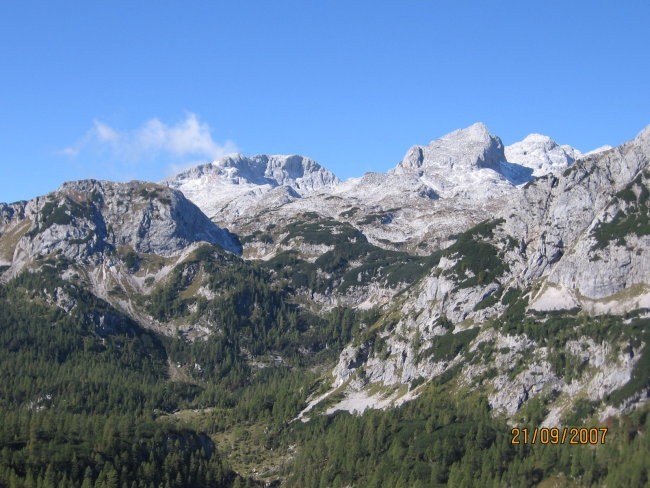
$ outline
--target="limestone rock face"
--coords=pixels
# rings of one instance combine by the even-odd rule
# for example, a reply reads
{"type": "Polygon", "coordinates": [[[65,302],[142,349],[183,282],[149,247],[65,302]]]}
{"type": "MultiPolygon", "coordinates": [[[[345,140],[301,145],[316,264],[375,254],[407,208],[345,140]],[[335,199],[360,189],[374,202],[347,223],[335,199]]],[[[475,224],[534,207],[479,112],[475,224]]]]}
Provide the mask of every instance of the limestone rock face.
{"type": "Polygon", "coordinates": [[[135,252],[151,253],[163,256],[177,255],[192,243],[202,241],[218,245],[230,252],[241,253],[241,248],[236,237],[215,225],[192,203],[179,192],[159,185],[137,182],[123,184],[89,180],[65,183],[58,191],[22,204],[3,206],[0,241],[6,239],[5,245],[9,247],[11,236],[15,240],[9,263],[18,269],[36,257],[59,253],[73,261],[87,259],[96,262],[101,261],[105,253],[114,251],[121,246],[130,246],[135,252]]]}
{"type": "MultiPolygon", "coordinates": [[[[530,399],[538,395],[547,395],[559,399],[550,410],[546,425],[558,425],[576,397],[583,394],[598,404],[629,381],[640,353],[626,352],[622,344],[604,342],[600,345],[583,336],[563,346],[547,347],[522,335],[505,336],[485,325],[505,311],[512,302],[505,303],[498,298],[508,289],[527,290],[525,298],[530,310],[559,312],[579,309],[594,316],[650,309],[650,165],[650,126],[628,143],[581,157],[545,138],[529,138],[528,143],[542,147],[556,171],[511,190],[507,201],[495,215],[501,222],[483,242],[492,246],[503,265],[504,273],[493,280],[469,286],[465,284],[476,276],[467,270],[464,275],[455,272],[465,258],[459,253],[445,253],[431,273],[401,296],[401,301],[393,307],[400,320],[380,335],[381,348],[371,347],[372,343],[358,345],[357,350],[369,351],[367,360],[360,365],[350,361],[341,361],[333,372],[335,385],[356,377],[367,384],[400,385],[420,378],[429,379],[450,370],[459,362],[465,365],[458,381],[464,385],[488,384],[490,403],[494,409],[512,416],[530,399]],[[443,334],[453,343],[451,333],[440,326],[445,322],[454,324],[452,335],[460,336],[473,328],[480,331],[464,352],[452,358],[428,346],[441,343],[435,338],[443,334]],[[559,356],[572,358],[575,378],[566,378],[557,365],[559,356]]],[[[423,148],[414,148],[406,157],[401,171],[427,168],[423,148]]],[[[624,404],[644,401],[642,394],[624,404]]],[[[569,328],[573,319],[565,319],[569,328]]]]}
{"type": "Polygon", "coordinates": [[[423,169],[434,169],[444,168],[450,171],[460,172],[483,168],[489,168],[499,171],[499,163],[506,160],[503,144],[499,138],[491,134],[485,125],[481,123],[476,123],[464,129],[457,130],[432,142],[426,146],[413,146],[408,152],[401,163],[393,170],[397,173],[404,171],[423,169]]]}
{"type": "Polygon", "coordinates": [[[648,235],[636,235],[633,229],[617,230],[617,224],[626,219],[623,214],[638,212],[647,216],[647,204],[642,195],[648,189],[650,153],[650,128],[646,128],[632,141],[614,149],[594,154],[579,160],[561,175],[542,177],[513,196],[513,202],[501,214],[506,220],[506,227],[510,234],[526,244],[527,266],[522,278],[528,281],[550,274],[548,280],[572,289],[588,298],[599,299],[618,292],[629,285],[648,283],[648,235]],[[598,235],[610,232],[624,232],[605,241],[598,245],[598,235]],[[616,194],[626,191],[628,202],[616,194]]]}
{"type": "MultiPolygon", "coordinates": [[[[199,258],[207,252],[225,268],[237,259],[200,243],[209,243],[256,261],[278,288],[287,286],[287,298],[315,315],[338,307],[372,310],[373,323],[358,323],[358,333],[344,349],[331,373],[331,392],[350,394],[336,409],[357,408],[364,392],[374,391],[372,404],[383,409],[417,395],[421,383],[443,376],[457,388],[482,389],[494,410],[514,417],[532,397],[550,398],[546,425],[559,424],[577,396],[588,399],[607,413],[647,401],[647,392],[636,391],[617,406],[606,404],[608,397],[628,383],[647,345],[642,338],[610,340],[609,331],[639,330],[632,320],[646,320],[650,301],[650,126],[625,145],[584,154],[537,134],[506,148],[483,124],[475,124],[423,145],[413,146],[393,170],[343,181],[310,159],[299,156],[233,156],[189,170],[161,184],[136,182],[121,184],[89,180],[64,184],[57,192],[25,202],[0,205],[0,275],[4,281],[52,256],[66,257],[75,285],[83,286],[141,324],[174,336],[180,331],[197,338],[220,330],[208,317],[187,316],[155,320],[129,294],[147,295],[169,276],[179,276],[187,302],[199,295],[208,301],[215,297],[199,258]],[[278,257],[268,268],[260,261],[278,257]],[[142,270],[132,263],[143,258],[142,270]]],[[[67,312],[76,308],[64,286],[51,292],[49,301],[67,312]]],[[[109,316],[99,315],[90,318],[98,331],[111,331],[118,322],[109,316]]],[[[198,310],[196,303],[189,303],[187,310],[198,310]]]]}
{"type": "Polygon", "coordinates": [[[263,198],[278,188],[285,188],[289,192],[282,192],[294,199],[310,195],[330,188],[339,183],[339,179],[332,173],[311,159],[297,155],[259,155],[248,157],[240,155],[226,156],[212,163],[195,167],[165,181],[164,184],[180,190],[209,216],[219,222],[231,222],[242,215],[248,213],[248,207],[255,205],[263,198]]]}
{"type": "MultiPolygon", "coordinates": [[[[314,212],[324,216],[346,221],[360,229],[376,245],[390,249],[427,250],[436,248],[451,234],[456,233],[484,219],[485,213],[494,213],[501,207],[503,198],[518,184],[530,180],[531,170],[507,162],[501,140],[490,133],[483,124],[478,123],[466,128],[455,131],[424,146],[414,146],[394,169],[386,173],[370,173],[341,182],[332,174],[311,160],[297,156],[278,156],[230,157],[214,163],[197,167],[168,180],[164,183],[181,190],[216,223],[243,235],[266,231],[266,226],[272,224],[279,230],[278,222],[299,221],[301,213],[314,212]],[[273,223],[265,216],[273,213],[273,223]],[[291,191],[278,192],[281,187],[291,191]]],[[[267,247],[267,258],[279,250],[267,247]]],[[[251,254],[261,256],[257,248],[251,254]]]]}

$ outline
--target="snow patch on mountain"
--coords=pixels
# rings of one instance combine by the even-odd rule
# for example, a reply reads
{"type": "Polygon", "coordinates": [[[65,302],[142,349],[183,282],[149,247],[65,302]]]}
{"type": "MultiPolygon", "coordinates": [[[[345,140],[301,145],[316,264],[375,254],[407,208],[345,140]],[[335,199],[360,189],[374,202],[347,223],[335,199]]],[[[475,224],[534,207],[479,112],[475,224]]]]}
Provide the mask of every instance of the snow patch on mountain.
{"type": "MultiPolygon", "coordinates": [[[[242,236],[266,230],[266,215],[273,214],[274,223],[282,225],[299,219],[301,214],[311,212],[338,220],[342,219],[361,230],[372,243],[388,248],[427,252],[440,247],[448,235],[459,232],[500,211],[521,185],[546,174],[563,171],[582,155],[579,151],[569,146],[560,146],[547,136],[533,134],[519,142],[507,147],[480,122],[466,128],[456,130],[427,144],[412,146],[397,166],[385,173],[370,173],[341,182],[329,171],[310,159],[300,156],[230,156],[209,164],[196,167],[167,180],[167,185],[180,190],[216,223],[242,236]]],[[[256,249],[249,255],[270,257],[278,251],[277,246],[264,244],[264,249],[256,249]]]]}
{"type": "Polygon", "coordinates": [[[296,155],[259,155],[248,157],[239,154],[231,156],[227,156],[217,161],[190,169],[164,181],[166,185],[181,191],[210,217],[221,221],[236,218],[247,208],[278,187],[288,187],[290,192],[282,191],[277,194],[281,198],[298,198],[310,195],[334,186],[340,181],[334,174],[309,158],[296,155]]]}
{"type": "Polygon", "coordinates": [[[538,177],[549,173],[562,171],[575,162],[582,154],[576,149],[567,145],[559,145],[549,137],[541,134],[530,134],[524,140],[505,147],[505,151],[506,160],[510,163],[515,163],[532,170],[532,176],[538,177]]]}

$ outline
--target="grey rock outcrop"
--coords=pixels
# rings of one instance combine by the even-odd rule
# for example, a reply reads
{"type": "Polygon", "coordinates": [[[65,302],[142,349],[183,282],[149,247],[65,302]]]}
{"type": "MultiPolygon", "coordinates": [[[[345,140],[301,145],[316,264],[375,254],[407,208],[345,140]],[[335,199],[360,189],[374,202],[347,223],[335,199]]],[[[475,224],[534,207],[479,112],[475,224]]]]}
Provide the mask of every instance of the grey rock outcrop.
{"type": "Polygon", "coordinates": [[[225,157],[217,161],[192,168],[164,181],[165,185],[180,190],[210,217],[217,222],[229,224],[243,215],[252,215],[258,208],[261,200],[278,188],[287,188],[292,200],[330,189],[340,182],[334,174],[311,159],[297,155],[259,155],[248,157],[239,154],[225,157]]]}
{"type": "MultiPolygon", "coordinates": [[[[559,423],[564,410],[578,394],[585,395],[593,401],[600,402],[629,381],[637,358],[621,353],[614,357],[607,351],[616,351],[620,344],[595,344],[586,336],[577,341],[580,350],[590,352],[585,364],[589,372],[566,381],[551,363],[564,354],[578,354],[574,343],[571,350],[548,350],[522,334],[515,339],[520,345],[502,342],[500,333],[490,339],[485,323],[506,310],[507,306],[499,300],[499,294],[511,288],[522,290],[532,310],[581,309],[590,314],[617,313],[650,308],[650,233],[647,225],[650,195],[650,130],[649,126],[633,140],[617,148],[598,152],[579,158],[572,164],[570,151],[544,140],[539,142],[549,150],[564,154],[556,166],[564,171],[544,176],[510,192],[508,202],[492,217],[500,217],[500,222],[488,242],[495,247],[504,265],[504,272],[492,281],[470,286],[459,286],[460,281],[474,275],[456,276],[452,272],[459,257],[446,253],[430,274],[403,295],[393,309],[400,319],[390,330],[381,332],[384,345],[380,351],[371,350],[364,364],[341,360],[334,372],[334,384],[353,376],[355,370],[363,371],[363,381],[388,385],[403,384],[419,377],[428,379],[447,371],[455,361],[465,361],[460,383],[485,382],[490,385],[489,399],[492,407],[511,416],[528,400],[540,394],[562,395],[562,410],[551,410],[547,424],[552,425],[559,423]],[[417,359],[421,343],[426,345],[438,334],[446,334],[438,326],[441,316],[455,325],[454,333],[460,333],[466,327],[480,328],[480,333],[473,341],[463,360],[460,354],[450,362],[437,361],[435,349],[430,351],[431,356],[417,359]],[[472,361],[480,343],[494,343],[484,360],[472,361]],[[494,293],[496,299],[481,303],[494,293]]],[[[427,170],[424,148],[417,147],[410,151],[400,171],[427,170]]]]}
{"type": "Polygon", "coordinates": [[[178,191],[158,185],[139,182],[121,184],[91,180],[84,180],[65,184],[57,191],[26,203],[24,209],[4,206],[2,212],[4,219],[0,241],[8,237],[13,229],[21,226],[23,234],[14,236],[15,240],[11,263],[16,270],[37,257],[55,253],[59,253],[73,261],[88,259],[98,262],[107,251],[114,250],[121,246],[128,246],[137,252],[157,254],[163,256],[177,255],[192,243],[202,241],[215,244],[233,253],[241,253],[241,248],[236,237],[215,225],[192,203],[178,191]]]}
{"type": "Polygon", "coordinates": [[[272,187],[283,186],[290,187],[300,194],[305,194],[334,185],[340,181],[335,175],[311,159],[298,155],[257,155],[248,157],[238,154],[233,156],[227,156],[213,163],[198,166],[167,180],[171,186],[176,187],[182,186],[184,180],[205,176],[238,185],[248,183],[253,183],[259,185],[268,185],[272,187]]]}
{"type": "Polygon", "coordinates": [[[650,126],[632,141],[617,148],[580,159],[562,175],[542,177],[519,192],[510,206],[502,212],[509,233],[526,243],[528,262],[522,278],[527,282],[550,273],[549,280],[573,289],[590,298],[601,298],[615,293],[632,284],[648,282],[648,236],[632,237],[626,246],[620,246],[615,239],[602,250],[595,253],[594,230],[601,224],[612,220],[618,212],[621,203],[616,194],[628,187],[635,178],[640,178],[638,191],[647,191],[648,167],[650,160],[650,126]]]}
{"type": "Polygon", "coordinates": [[[476,123],[466,128],[457,130],[432,142],[426,146],[413,146],[407,153],[403,160],[395,169],[396,173],[407,172],[413,170],[433,168],[437,169],[442,168],[460,172],[474,169],[489,168],[498,171],[500,162],[505,161],[504,146],[499,138],[491,134],[485,125],[481,123],[476,123]]]}

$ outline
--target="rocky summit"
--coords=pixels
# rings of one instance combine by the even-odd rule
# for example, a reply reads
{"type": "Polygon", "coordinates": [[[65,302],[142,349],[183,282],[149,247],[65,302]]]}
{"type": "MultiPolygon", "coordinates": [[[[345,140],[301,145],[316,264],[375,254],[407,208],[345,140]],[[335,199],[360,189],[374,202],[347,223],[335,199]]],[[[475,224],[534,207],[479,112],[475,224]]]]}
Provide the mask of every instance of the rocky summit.
{"type": "MultiPolygon", "coordinates": [[[[73,427],[80,412],[124,415],[132,409],[170,432],[157,452],[225,452],[231,464],[203,465],[199,454],[186,460],[224,483],[275,486],[397,486],[385,466],[392,462],[401,477],[422,473],[410,486],[453,485],[474,468],[472,480],[517,487],[518,470],[528,470],[537,480],[617,483],[647,469],[646,419],[650,387],[650,125],[624,145],[585,153],[536,133],[508,147],[479,122],[423,145],[413,145],[393,169],[343,181],[306,156],[233,155],[190,169],[160,183],[81,180],[29,201],[0,205],[0,268],[5,372],[20,362],[36,382],[18,380],[0,396],[0,407],[28,412],[59,412],[73,427]],[[524,428],[612,429],[611,446],[575,446],[576,457],[557,442],[557,452],[516,449],[511,431],[524,428]],[[29,344],[61,344],[44,359],[29,344]],[[609,461],[625,458],[634,468],[619,472],[609,461]],[[83,389],[69,379],[85,371],[83,389]],[[342,443],[358,454],[348,457],[342,443]]],[[[119,445],[120,434],[102,426],[106,446],[119,445]]],[[[159,439],[142,431],[140,445],[159,439]]],[[[17,416],[15,438],[22,427],[17,416]]]]}
{"type": "Polygon", "coordinates": [[[283,195],[290,199],[308,195],[330,188],[339,183],[338,178],[313,160],[296,155],[284,156],[274,156],[260,155],[249,158],[242,155],[227,156],[212,163],[195,167],[165,181],[166,185],[180,190],[193,201],[209,216],[219,221],[226,221],[234,219],[244,213],[249,205],[265,197],[276,195],[278,199],[283,195]]]}
{"type": "Polygon", "coordinates": [[[192,203],[184,197],[182,193],[157,184],[138,182],[123,184],[91,180],[65,183],[59,190],[33,200],[0,207],[3,217],[1,230],[3,238],[13,240],[5,245],[4,263],[18,268],[39,256],[59,253],[72,260],[84,259],[114,251],[122,246],[129,246],[138,252],[169,256],[179,253],[192,243],[200,241],[216,244],[231,252],[240,252],[240,246],[236,237],[216,226],[192,203]]]}

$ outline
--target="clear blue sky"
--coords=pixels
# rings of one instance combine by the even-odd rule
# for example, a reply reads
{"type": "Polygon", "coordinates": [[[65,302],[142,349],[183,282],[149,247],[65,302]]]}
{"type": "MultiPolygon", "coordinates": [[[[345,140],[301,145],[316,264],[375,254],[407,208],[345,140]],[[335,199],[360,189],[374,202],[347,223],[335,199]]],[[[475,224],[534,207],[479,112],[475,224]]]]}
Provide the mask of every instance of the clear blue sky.
{"type": "Polygon", "coordinates": [[[646,1],[450,1],[303,1],[211,2],[110,1],[41,2],[7,0],[0,3],[0,202],[26,199],[55,189],[65,180],[84,178],[161,180],[175,169],[233,150],[249,155],[260,153],[297,153],[312,157],[344,178],[394,167],[411,145],[425,143],[455,129],[481,120],[508,145],[536,131],[585,151],[604,144],[617,145],[635,136],[650,120],[650,3],[646,1]]]}

